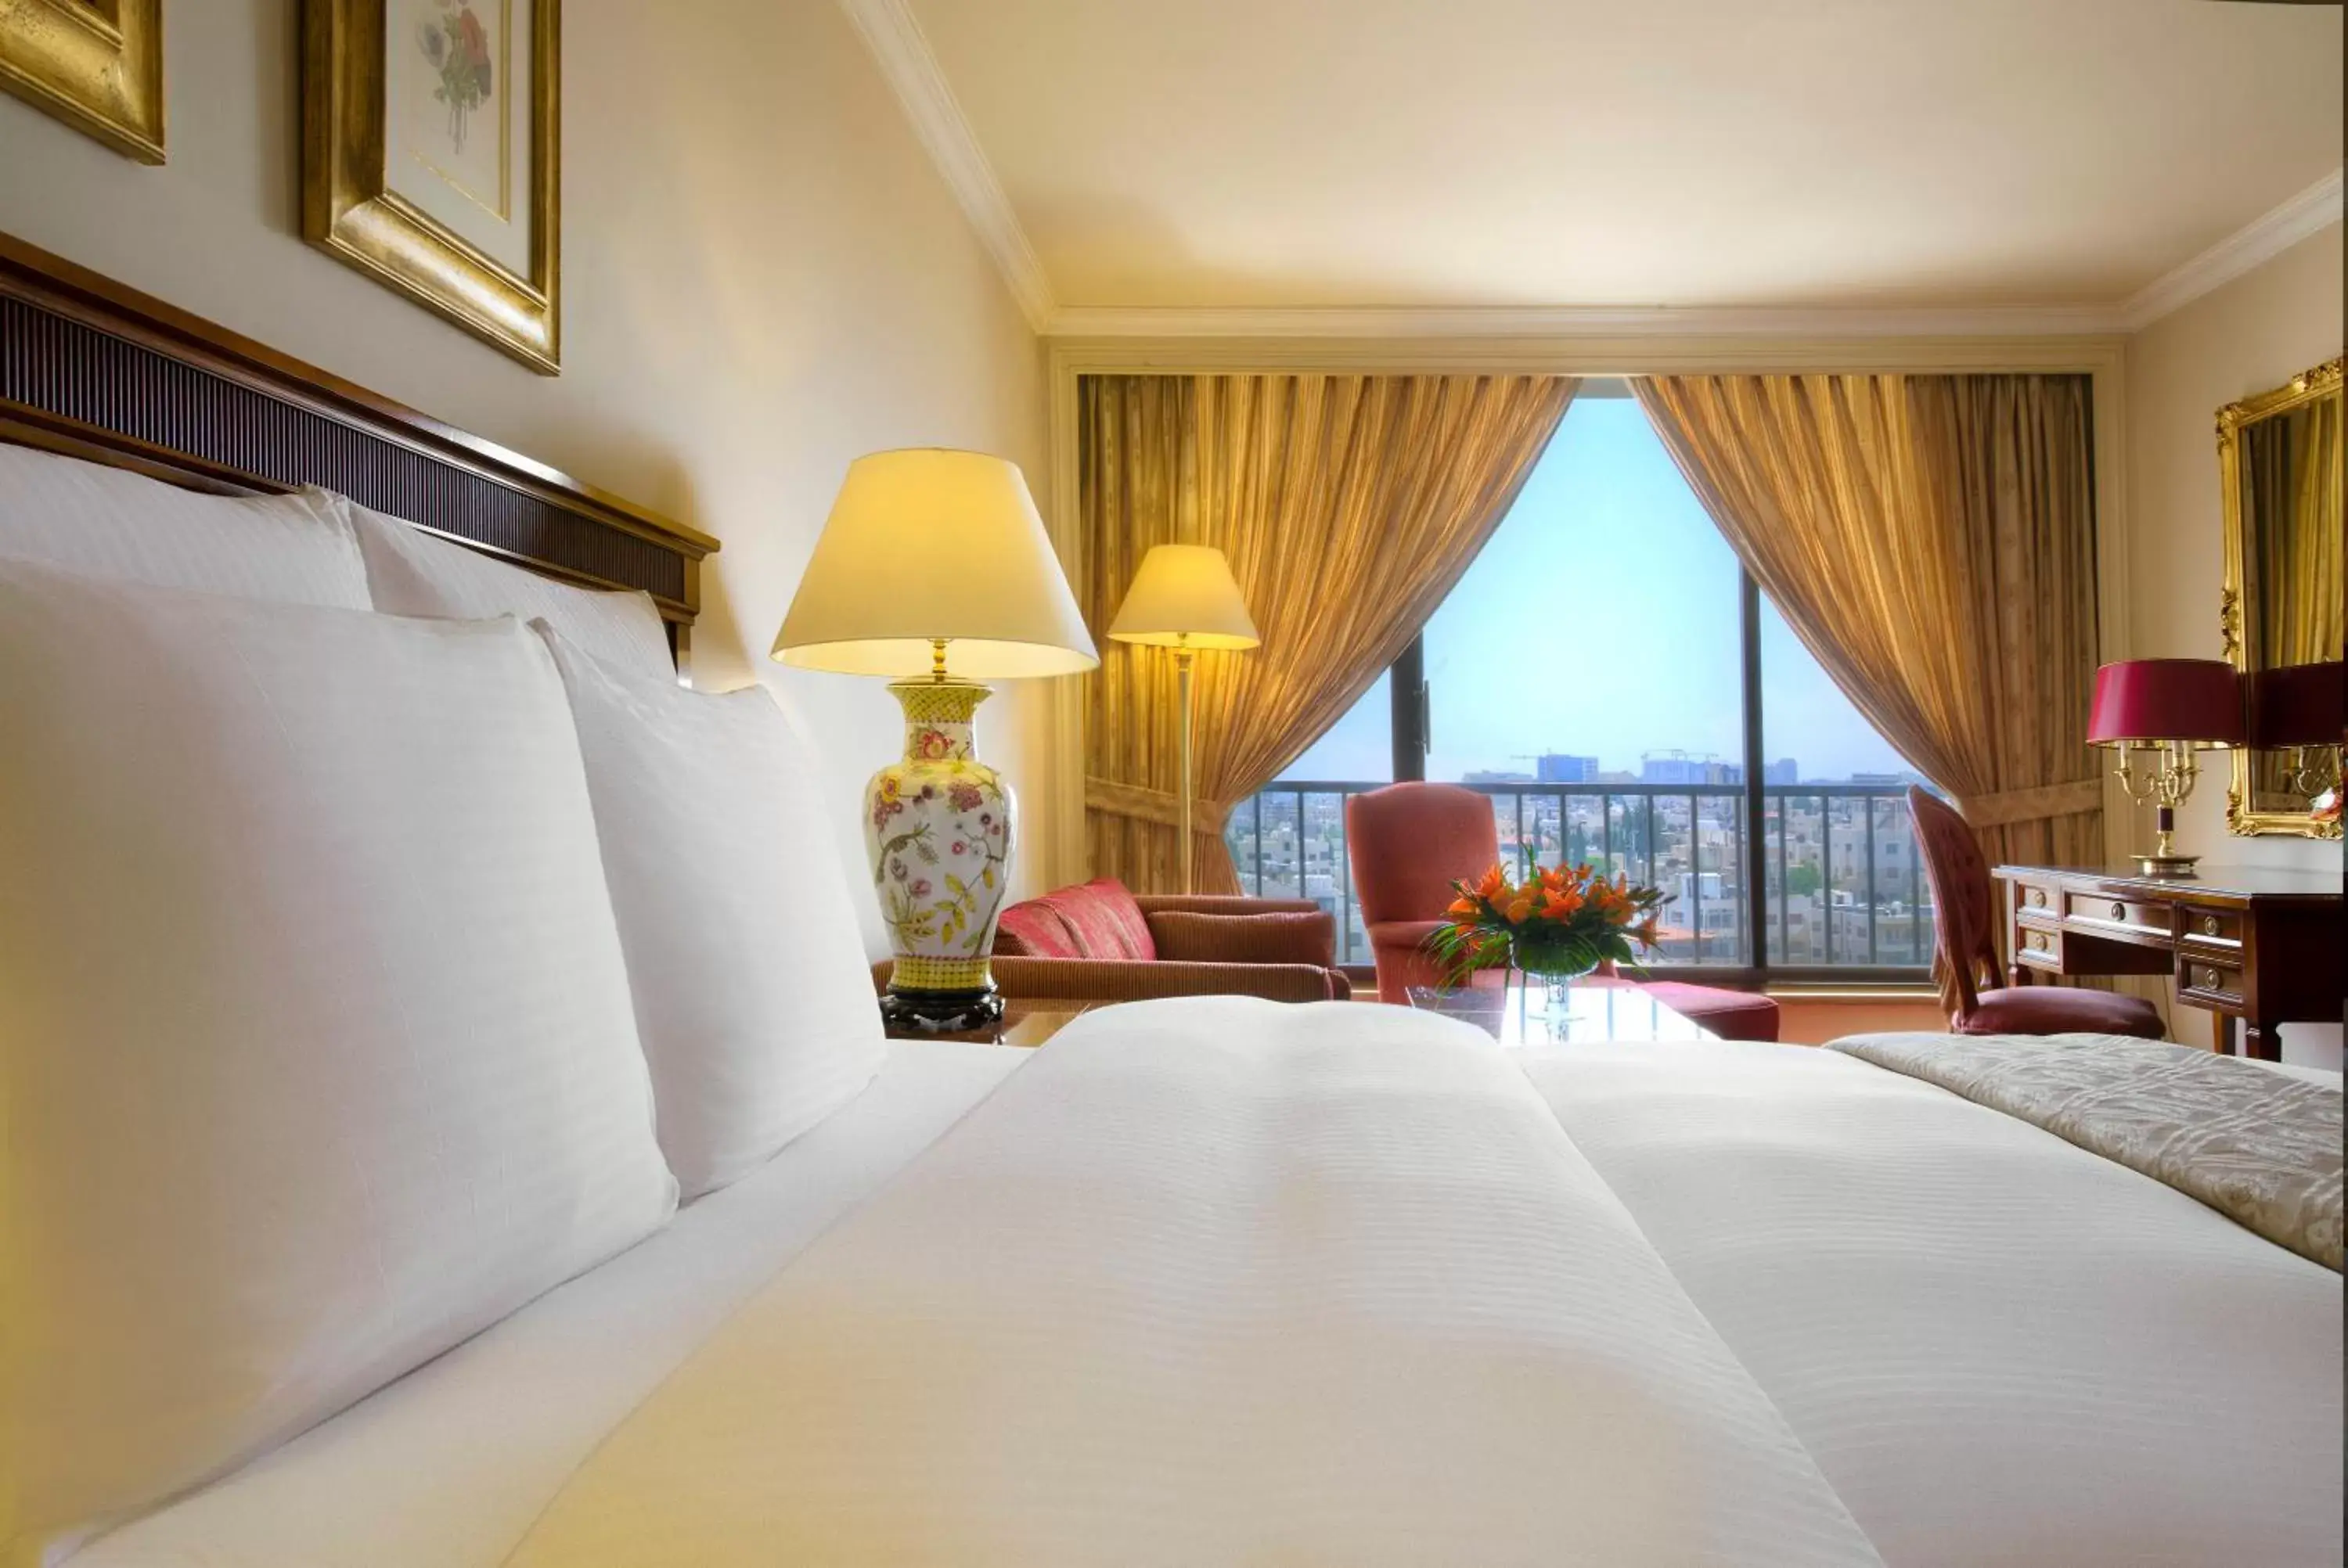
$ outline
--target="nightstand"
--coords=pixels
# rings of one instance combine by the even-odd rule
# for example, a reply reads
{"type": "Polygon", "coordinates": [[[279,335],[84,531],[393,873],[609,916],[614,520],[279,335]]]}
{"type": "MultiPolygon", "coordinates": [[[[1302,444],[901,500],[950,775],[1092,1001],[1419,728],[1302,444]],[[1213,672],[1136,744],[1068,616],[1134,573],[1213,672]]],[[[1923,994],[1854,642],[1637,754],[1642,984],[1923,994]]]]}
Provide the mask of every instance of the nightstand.
{"type": "Polygon", "coordinates": [[[981,1042],[1022,1047],[1040,1046],[1063,1028],[1098,1004],[1086,1001],[1042,999],[1007,999],[1003,1017],[991,1025],[976,1030],[936,1033],[892,1027],[885,1031],[891,1040],[936,1040],[981,1042]]]}

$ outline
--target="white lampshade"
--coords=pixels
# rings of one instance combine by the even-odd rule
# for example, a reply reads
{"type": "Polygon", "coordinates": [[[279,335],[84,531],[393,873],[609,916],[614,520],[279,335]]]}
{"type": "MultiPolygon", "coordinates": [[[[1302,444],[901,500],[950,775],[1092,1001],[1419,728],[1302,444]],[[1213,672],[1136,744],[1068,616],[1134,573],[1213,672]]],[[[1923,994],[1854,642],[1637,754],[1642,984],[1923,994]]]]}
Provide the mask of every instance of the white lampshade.
{"type": "Polygon", "coordinates": [[[1075,673],[1097,666],[1097,655],[1019,468],[1008,460],[975,453],[940,449],[908,449],[869,454],[851,464],[774,645],[773,658],[796,667],[903,678],[931,671],[934,640],[946,640],[948,666],[956,677],[980,680],[1075,673]]]}
{"type": "Polygon", "coordinates": [[[1262,642],[1222,550],[1211,547],[1172,544],[1154,546],[1146,553],[1107,636],[1124,642],[1207,651],[1236,651],[1257,647],[1262,642]]]}

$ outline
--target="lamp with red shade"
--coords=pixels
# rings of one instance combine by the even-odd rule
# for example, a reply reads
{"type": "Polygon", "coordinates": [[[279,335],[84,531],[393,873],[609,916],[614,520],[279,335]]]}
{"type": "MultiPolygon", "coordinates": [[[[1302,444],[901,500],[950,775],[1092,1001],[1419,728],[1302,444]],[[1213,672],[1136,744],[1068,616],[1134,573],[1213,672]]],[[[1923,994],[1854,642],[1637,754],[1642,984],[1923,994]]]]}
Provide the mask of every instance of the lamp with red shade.
{"type": "Polygon", "coordinates": [[[2288,753],[2287,787],[2308,802],[2308,808],[2319,822],[2339,820],[2343,729],[2348,729],[2348,666],[2338,661],[2279,667],[2257,671],[2248,677],[2248,744],[2288,753]]]}
{"type": "Polygon", "coordinates": [[[2199,772],[2197,751],[2240,745],[2244,739],[2243,703],[2240,678],[2231,665],[2220,661],[2159,659],[2106,663],[2097,671],[2087,740],[2120,751],[2121,765],[2115,771],[2133,802],[2156,805],[2156,851],[2134,857],[2146,876],[2193,877],[2198,856],[2175,853],[2175,808],[2190,795],[2199,772]],[[2137,775],[2139,758],[2153,759],[2148,777],[2137,775]]]}

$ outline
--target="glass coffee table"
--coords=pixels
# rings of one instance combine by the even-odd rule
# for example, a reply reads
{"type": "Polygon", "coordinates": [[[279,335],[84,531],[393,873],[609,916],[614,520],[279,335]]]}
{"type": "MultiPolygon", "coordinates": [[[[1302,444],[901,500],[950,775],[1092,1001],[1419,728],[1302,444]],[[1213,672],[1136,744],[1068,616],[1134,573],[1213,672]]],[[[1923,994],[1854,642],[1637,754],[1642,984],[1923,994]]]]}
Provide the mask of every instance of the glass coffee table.
{"type": "Polygon", "coordinates": [[[1720,1038],[1633,986],[1620,982],[1581,981],[1553,989],[1540,980],[1511,975],[1506,987],[1410,988],[1410,1005],[1474,1024],[1509,1048],[1530,1048],[1603,1041],[1707,1041],[1720,1038]]]}

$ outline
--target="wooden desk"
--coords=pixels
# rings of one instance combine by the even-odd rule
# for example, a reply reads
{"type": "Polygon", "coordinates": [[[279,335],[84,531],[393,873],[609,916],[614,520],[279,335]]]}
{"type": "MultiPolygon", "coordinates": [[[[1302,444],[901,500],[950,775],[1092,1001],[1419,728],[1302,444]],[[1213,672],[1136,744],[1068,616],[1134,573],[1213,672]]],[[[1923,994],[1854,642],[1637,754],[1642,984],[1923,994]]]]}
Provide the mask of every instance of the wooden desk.
{"type": "Polygon", "coordinates": [[[2343,1003],[2343,895],[2340,874],[2253,867],[2205,867],[2195,879],[2147,878],[2134,868],[2003,866],[1993,873],[2005,885],[2005,926],[2014,985],[2065,975],[2166,975],[2174,980],[2178,1001],[2210,1009],[2217,1015],[2216,1050],[2230,1052],[2230,1020],[2241,1019],[2244,1052],[2264,1060],[2278,1060],[2282,1022],[2342,1022],[2343,1003]]]}

